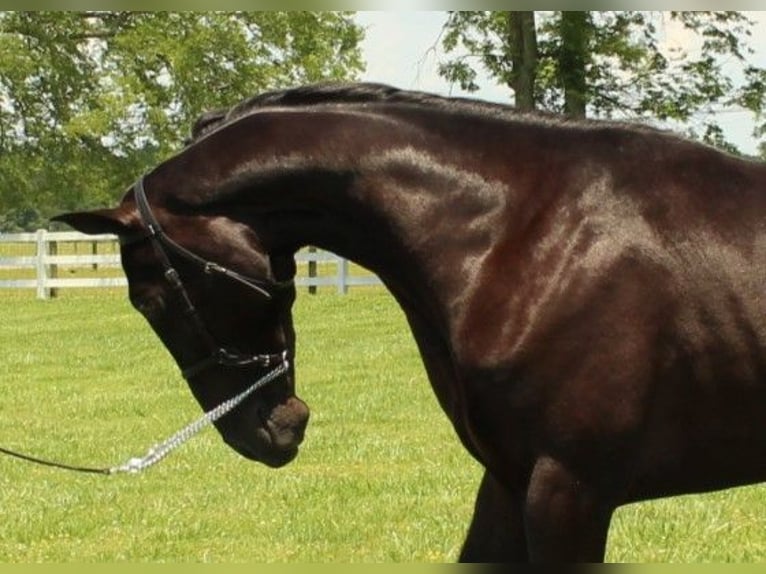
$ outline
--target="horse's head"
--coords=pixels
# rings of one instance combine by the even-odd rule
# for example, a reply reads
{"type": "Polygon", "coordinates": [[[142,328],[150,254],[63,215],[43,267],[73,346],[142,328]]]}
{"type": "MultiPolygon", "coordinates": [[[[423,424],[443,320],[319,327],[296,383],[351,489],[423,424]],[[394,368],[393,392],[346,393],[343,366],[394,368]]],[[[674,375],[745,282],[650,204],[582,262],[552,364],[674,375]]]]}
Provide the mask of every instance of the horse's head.
{"type": "Polygon", "coordinates": [[[243,390],[283,362],[284,352],[290,361],[288,372],[255,393],[233,411],[215,423],[224,440],[236,451],[246,457],[276,467],[286,464],[296,456],[308,419],[308,407],[294,395],[294,370],[292,365],[295,343],[291,309],[295,296],[293,280],[295,269],[292,256],[268,255],[252,230],[222,217],[172,213],[159,206],[142,205],[143,188],[134,195],[129,193],[118,208],[65,214],[54,218],[86,233],[114,233],[120,237],[122,264],[128,280],[130,301],[146,319],[182,370],[196,399],[205,410],[210,410],[243,390]]]}

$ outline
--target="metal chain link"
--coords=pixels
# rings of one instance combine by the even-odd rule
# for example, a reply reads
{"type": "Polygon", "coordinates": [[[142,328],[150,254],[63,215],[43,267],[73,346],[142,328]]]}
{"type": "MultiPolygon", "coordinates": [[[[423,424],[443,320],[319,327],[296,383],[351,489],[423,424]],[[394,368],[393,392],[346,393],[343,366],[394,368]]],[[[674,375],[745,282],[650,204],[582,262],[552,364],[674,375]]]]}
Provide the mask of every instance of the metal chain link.
{"type": "Polygon", "coordinates": [[[143,471],[162,460],[173,451],[184,444],[203,429],[228,413],[235,408],[254,392],[287,372],[290,367],[285,353],[282,363],[242,392],[207,412],[199,419],[191,423],[164,441],[151,447],[143,457],[132,458],[122,464],[108,469],[108,474],[130,473],[135,474],[143,471]]]}

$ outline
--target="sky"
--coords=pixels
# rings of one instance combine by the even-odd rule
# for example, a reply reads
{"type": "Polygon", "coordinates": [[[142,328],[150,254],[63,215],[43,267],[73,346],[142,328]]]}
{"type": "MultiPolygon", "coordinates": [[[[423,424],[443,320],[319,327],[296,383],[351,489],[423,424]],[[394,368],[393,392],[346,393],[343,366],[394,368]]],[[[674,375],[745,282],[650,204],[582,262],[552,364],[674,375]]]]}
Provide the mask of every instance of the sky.
{"type": "MultiPolygon", "coordinates": [[[[509,102],[509,89],[494,84],[491,80],[479,82],[483,89],[472,94],[464,92],[456,85],[452,86],[437,74],[439,58],[444,59],[445,55],[440,45],[440,32],[447,15],[446,11],[367,11],[357,13],[357,22],[366,29],[366,36],[361,48],[368,67],[360,79],[390,84],[400,88],[427,91],[445,95],[467,96],[502,102],[509,102]]],[[[750,134],[752,127],[752,116],[746,112],[729,111],[719,116],[719,122],[729,138],[745,153],[757,154],[757,142],[750,134]]],[[[748,12],[749,16],[756,21],[752,43],[756,51],[752,63],[766,68],[766,12],[748,12]]],[[[667,42],[685,46],[689,39],[679,31],[669,29],[665,31],[667,42]]]]}

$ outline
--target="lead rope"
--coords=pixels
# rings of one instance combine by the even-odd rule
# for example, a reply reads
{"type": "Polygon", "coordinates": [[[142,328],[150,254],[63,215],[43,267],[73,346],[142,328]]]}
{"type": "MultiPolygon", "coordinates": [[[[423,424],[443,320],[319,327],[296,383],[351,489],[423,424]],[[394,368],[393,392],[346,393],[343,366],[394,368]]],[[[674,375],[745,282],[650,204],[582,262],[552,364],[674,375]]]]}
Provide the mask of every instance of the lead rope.
{"type": "Polygon", "coordinates": [[[145,470],[159,462],[188,441],[206,427],[221,418],[235,408],[254,392],[286,373],[290,367],[285,353],[281,364],[255,382],[249,387],[206,413],[201,417],[180,430],[164,441],[151,447],[143,457],[131,458],[121,465],[104,468],[76,466],[42,459],[13,451],[0,447],[0,452],[23,460],[57,468],[82,472],[110,475],[125,473],[136,474],[145,470]]]}

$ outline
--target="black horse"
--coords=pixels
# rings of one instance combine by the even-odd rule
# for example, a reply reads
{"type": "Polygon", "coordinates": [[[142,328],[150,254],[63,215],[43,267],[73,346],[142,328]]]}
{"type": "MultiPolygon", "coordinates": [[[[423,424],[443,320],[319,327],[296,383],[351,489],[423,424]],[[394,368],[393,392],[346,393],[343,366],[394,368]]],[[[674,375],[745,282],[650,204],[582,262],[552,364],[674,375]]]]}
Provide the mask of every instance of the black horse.
{"type": "MultiPolygon", "coordinates": [[[[355,84],[312,86],[260,95],[227,111],[209,114],[200,119],[187,146],[139,180],[116,208],[63,215],[57,218],[87,233],[113,232],[120,236],[131,301],[147,319],[186,374],[191,390],[203,407],[210,408],[250,384],[296,345],[291,316],[295,251],[316,244],[375,270],[405,312],[437,398],[465,447],[486,469],[461,557],[464,561],[602,561],[612,512],[621,504],[657,497],[714,490],[766,480],[766,167],[648,127],[521,114],[501,105],[402,91],[382,85],[355,84]]],[[[293,369],[216,425],[225,441],[244,456],[277,467],[295,457],[308,419],[308,408],[295,396],[293,369]]]]}

